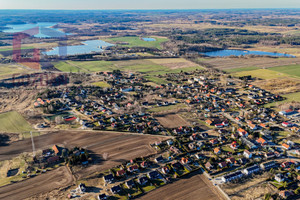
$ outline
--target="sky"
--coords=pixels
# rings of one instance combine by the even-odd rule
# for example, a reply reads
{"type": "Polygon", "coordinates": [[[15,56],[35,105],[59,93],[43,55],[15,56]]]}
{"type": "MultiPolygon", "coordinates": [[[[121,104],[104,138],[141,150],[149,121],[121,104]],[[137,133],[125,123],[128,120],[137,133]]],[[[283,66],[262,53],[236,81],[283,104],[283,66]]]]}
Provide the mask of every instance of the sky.
{"type": "Polygon", "coordinates": [[[300,8],[300,0],[146,0],[79,0],[0,0],[0,9],[42,9],[79,10],[92,10],[115,9],[225,9],[248,8],[300,8]]]}

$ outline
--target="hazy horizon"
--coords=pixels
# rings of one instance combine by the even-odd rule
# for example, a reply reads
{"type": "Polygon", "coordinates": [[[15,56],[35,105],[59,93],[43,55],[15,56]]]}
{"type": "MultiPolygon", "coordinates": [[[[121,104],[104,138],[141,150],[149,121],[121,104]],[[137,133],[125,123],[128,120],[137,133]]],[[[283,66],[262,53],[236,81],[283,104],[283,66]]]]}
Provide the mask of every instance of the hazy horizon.
{"type": "Polygon", "coordinates": [[[147,2],[136,0],[113,0],[109,1],[89,0],[84,1],[80,0],[54,0],[50,1],[32,0],[22,1],[24,0],[12,0],[8,1],[4,0],[0,0],[0,10],[12,10],[16,9],[33,10],[190,10],[213,9],[283,9],[300,8],[300,0],[288,0],[284,1],[280,0],[253,0],[250,2],[246,0],[212,0],[209,2],[202,0],[187,0],[183,1],[175,0],[166,0],[162,1],[158,0],[147,1],[147,2]]]}

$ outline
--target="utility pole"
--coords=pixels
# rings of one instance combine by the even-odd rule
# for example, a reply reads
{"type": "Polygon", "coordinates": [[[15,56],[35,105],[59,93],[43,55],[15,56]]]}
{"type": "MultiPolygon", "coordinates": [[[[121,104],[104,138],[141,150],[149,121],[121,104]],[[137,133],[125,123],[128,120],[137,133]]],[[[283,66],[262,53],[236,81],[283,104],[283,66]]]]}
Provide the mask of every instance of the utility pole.
{"type": "Polygon", "coordinates": [[[35,147],[33,138],[32,131],[30,131],[32,143],[33,155],[34,158],[35,156],[35,147]]]}

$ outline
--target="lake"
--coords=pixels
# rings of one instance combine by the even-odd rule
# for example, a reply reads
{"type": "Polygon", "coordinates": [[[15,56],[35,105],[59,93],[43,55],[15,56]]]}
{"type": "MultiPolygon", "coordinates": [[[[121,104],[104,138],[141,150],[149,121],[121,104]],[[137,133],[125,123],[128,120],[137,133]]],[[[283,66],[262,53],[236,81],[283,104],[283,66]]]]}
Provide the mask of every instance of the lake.
{"type": "Polygon", "coordinates": [[[224,57],[233,56],[250,55],[260,55],[265,56],[282,57],[295,57],[295,56],[288,54],[279,53],[271,52],[257,51],[239,50],[231,50],[225,49],[227,50],[221,50],[209,52],[203,53],[202,54],[212,57],[224,57]]]}
{"type": "Polygon", "coordinates": [[[65,33],[62,31],[58,29],[52,28],[53,26],[57,25],[57,23],[43,22],[38,22],[40,23],[32,24],[20,24],[6,25],[5,27],[9,28],[8,29],[4,29],[3,32],[8,33],[12,33],[23,32],[28,34],[34,37],[43,38],[61,37],[65,37],[66,35],[70,35],[69,33],[65,33]]]}
{"type": "Polygon", "coordinates": [[[148,42],[152,41],[156,41],[156,39],[152,38],[142,38],[143,40],[148,42]]]}
{"type": "Polygon", "coordinates": [[[53,55],[61,55],[59,56],[74,55],[85,54],[95,52],[99,52],[103,51],[103,48],[106,47],[110,46],[114,46],[114,44],[111,44],[101,40],[89,40],[81,43],[83,43],[83,45],[66,46],[60,47],[56,47],[49,51],[43,52],[46,55],[52,56],[53,55]]]}

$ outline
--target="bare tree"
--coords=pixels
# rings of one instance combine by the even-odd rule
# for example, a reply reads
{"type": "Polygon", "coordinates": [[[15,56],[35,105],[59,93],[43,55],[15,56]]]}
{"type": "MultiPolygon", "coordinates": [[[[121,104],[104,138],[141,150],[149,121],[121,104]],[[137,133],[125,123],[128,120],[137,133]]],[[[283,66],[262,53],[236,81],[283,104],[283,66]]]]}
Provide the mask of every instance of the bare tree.
{"type": "Polygon", "coordinates": [[[109,154],[107,153],[103,153],[102,157],[103,157],[104,160],[107,160],[109,156],[109,154]]]}
{"type": "Polygon", "coordinates": [[[56,124],[62,124],[63,122],[63,120],[61,116],[57,116],[56,118],[55,116],[55,120],[56,124]]]}

